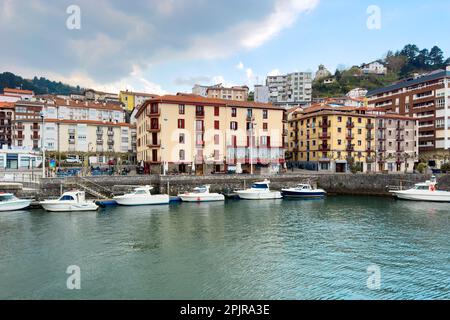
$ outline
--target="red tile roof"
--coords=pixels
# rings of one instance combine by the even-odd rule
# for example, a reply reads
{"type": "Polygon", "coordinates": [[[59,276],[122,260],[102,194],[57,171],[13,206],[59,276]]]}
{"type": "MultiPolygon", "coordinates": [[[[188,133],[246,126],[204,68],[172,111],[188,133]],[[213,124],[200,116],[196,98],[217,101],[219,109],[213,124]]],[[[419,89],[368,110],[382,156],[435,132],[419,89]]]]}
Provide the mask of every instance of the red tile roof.
{"type": "Polygon", "coordinates": [[[14,109],[15,105],[15,103],[11,102],[0,102],[0,108],[13,109],[14,109]]]}
{"type": "Polygon", "coordinates": [[[51,100],[53,100],[57,106],[67,106],[81,108],[91,108],[109,110],[119,111],[123,111],[122,107],[121,107],[117,104],[107,103],[103,103],[87,102],[83,101],[67,100],[59,98],[55,98],[51,100]]]}
{"type": "Polygon", "coordinates": [[[87,120],[71,120],[51,119],[45,119],[45,122],[59,123],[70,124],[90,124],[94,125],[113,126],[120,126],[133,127],[135,126],[128,123],[105,122],[101,121],[87,120]]]}
{"type": "Polygon", "coordinates": [[[28,94],[33,95],[33,91],[28,90],[14,89],[8,88],[4,88],[4,93],[7,94],[5,93],[22,94],[28,94]]]}
{"type": "Polygon", "coordinates": [[[285,111],[283,109],[274,105],[270,103],[261,103],[249,101],[245,101],[229,100],[213,98],[207,98],[196,95],[188,94],[180,94],[178,95],[166,95],[162,96],[152,99],[147,100],[144,104],[142,108],[140,108],[136,116],[136,117],[140,115],[145,108],[146,105],[153,103],[185,104],[208,106],[235,107],[249,108],[266,109],[285,111]]]}

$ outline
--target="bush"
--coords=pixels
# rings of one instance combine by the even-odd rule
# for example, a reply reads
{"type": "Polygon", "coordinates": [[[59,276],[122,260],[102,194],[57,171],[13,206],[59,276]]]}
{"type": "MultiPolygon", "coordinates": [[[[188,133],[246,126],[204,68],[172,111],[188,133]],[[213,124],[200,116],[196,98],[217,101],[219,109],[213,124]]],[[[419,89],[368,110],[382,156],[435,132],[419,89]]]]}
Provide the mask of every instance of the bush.
{"type": "Polygon", "coordinates": [[[362,172],[363,170],[362,163],[355,163],[350,165],[350,171],[354,174],[359,173],[357,172],[362,172]]]}
{"type": "Polygon", "coordinates": [[[450,163],[448,162],[446,163],[444,163],[441,167],[442,172],[450,172],[450,163]]]}
{"type": "Polygon", "coordinates": [[[428,167],[427,164],[423,163],[419,163],[417,167],[417,169],[419,172],[419,173],[423,174],[427,168],[428,167]]]}

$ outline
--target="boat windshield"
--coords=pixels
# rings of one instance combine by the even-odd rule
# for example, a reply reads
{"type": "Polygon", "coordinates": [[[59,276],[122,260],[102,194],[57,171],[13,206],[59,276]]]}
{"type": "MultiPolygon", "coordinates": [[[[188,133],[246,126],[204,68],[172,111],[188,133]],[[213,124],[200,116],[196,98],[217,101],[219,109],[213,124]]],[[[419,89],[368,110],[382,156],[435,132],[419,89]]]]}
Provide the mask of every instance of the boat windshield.
{"type": "Polygon", "coordinates": [[[70,195],[64,195],[58,200],[63,201],[74,201],[75,199],[70,195]]]}
{"type": "Polygon", "coordinates": [[[12,195],[0,195],[0,202],[9,201],[15,198],[14,197],[13,195],[12,195]]]}
{"type": "Polygon", "coordinates": [[[198,188],[194,188],[194,193],[206,193],[207,190],[206,187],[196,187],[198,188]]]}
{"type": "Polygon", "coordinates": [[[133,193],[137,195],[142,195],[147,194],[147,191],[145,190],[137,190],[133,193]]]}
{"type": "Polygon", "coordinates": [[[423,185],[416,185],[415,188],[417,190],[429,190],[429,186],[423,185]]]}
{"type": "Polygon", "coordinates": [[[267,184],[253,184],[252,187],[252,189],[267,189],[269,188],[267,184]]]}

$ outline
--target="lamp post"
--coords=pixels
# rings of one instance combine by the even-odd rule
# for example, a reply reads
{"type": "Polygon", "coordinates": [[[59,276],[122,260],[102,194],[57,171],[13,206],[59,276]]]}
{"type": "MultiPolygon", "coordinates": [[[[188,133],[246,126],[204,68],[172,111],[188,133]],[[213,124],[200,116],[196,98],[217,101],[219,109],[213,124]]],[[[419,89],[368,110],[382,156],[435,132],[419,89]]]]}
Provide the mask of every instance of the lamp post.
{"type": "Polygon", "coordinates": [[[40,116],[42,120],[41,140],[42,159],[42,177],[45,178],[45,156],[44,138],[45,130],[45,124],[44,120],[45,120],[43,109],[40,113],[40,116]]]}

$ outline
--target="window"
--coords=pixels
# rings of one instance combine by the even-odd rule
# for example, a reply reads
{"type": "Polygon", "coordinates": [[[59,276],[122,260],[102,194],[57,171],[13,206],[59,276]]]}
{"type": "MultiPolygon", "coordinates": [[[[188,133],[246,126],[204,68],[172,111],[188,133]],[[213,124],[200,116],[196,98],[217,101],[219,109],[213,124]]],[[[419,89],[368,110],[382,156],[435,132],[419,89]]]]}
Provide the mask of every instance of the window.
{"type": "Polygon", "coordinates": [[[231,111],[231,115],[232,117],[236,117],[237,115],[237,109],[236,108],[232,108],[231,111]]]}
{"type": "Polygon", "coordinates": [[[336,119],[338,119],[338,122],[342,122],[342,117],[340,116],[336,119]]]}
{"type": "Polygon", "coordinates": [[[202,132],[204,131],[204,127],[203,122],[202,120],[196,120],[196,131],[200,131],[202,132]]]}
{"type": "Polygon", "coordinates": [[[358,129],[358,134],[362,134],[362,129],[358,129]]]}
{"type": "Polygon", "coordinates": [[[360,140],[358,140],[358,146],[362,146],[362,141],[360,140]]]}
{"type": "Polygon", "coordinates": [[[158,104],[152,104],[151,107],[151,114],[157,114],[159,110],[158,108],[158,104]]]}
{"type": "Polygon", "coordinates": [[[181,161],[185,160],[185,150],[181,150],[183,149],[179,150],[179,158],[181,161]]]}
{"type": "Polygon", "coordinates": [[[238,123],[234,121],[233,121],[231,122],[230,123],[230,129],[233,130],[238,130],[238,123]]]}
{"type": "Polygon", "coordinates": [[[264,109],[263,112],[263,119],[268,119],[268,110],[264,109]]]}
{"type": "Polygon", "coordinates": [[[220,128],[220,122],[216,120],[215,122],[214,120],[214,128],[215,130],[219,130],[220,128]]]}
{"type": "Polygon", "coordinates": [[[358,118],[358,123],[362,123],[362,118],[358,118]]]}
{"type": "Polygon", "coordinates": [[[178,129],[184,129],[185,127],[185,120],[183,119],[178,119],[178,129]]]}
{"type": "Polygon", "coordinates": [[[342,145],[342,140],[338,140],[338,145],[342,145]]]}
{"type": "Polygon", "coordinates": [[[268,123],[263,123],[263,129],[264,131],[268,131],[268,123]]]}
{"type": "Polygon", "coordinates": [[[220,137],[217,133],[215,136],[214,134],[214,143],[215,145],[219,145],[220,143],[220,137]]]}
{"type": "Polygon", "coordinates": [[[217,105],[215,108],[214,106],[214,116],[219,116],[220,114],[220,109],[217,105]]]}
{"type": "Polygon", "coordinates": [[[185,114],[185,105],[181,104],[179,106],[179,114],[185,114]]]}
{"type": "Polygon", "coordinates": [[[338,133],[340,133],[342,132],[342,128],[338,127],[338,131],[337,129],[338,133]]]}
{"type": "Polygon", "coordinates": [[[185,137],[184,133],[180,133],[179,138],[179,142],[180,144],[184,144],[185,142],[185,137]]]}
{"type": "Polygon", "coordinates": [[[214,160],[217,160],[215,161],[219,160],[219,150],[214,150],[214,160]]]}
{"type": "Polygon", "coordinates": [[[199,117],[203,117],[204,115],[204,107],[202,106],[196,106],[196,116],[199,117]]]}

